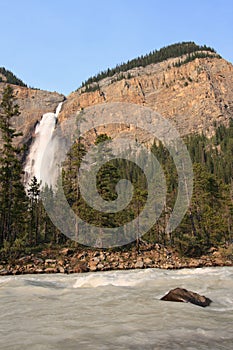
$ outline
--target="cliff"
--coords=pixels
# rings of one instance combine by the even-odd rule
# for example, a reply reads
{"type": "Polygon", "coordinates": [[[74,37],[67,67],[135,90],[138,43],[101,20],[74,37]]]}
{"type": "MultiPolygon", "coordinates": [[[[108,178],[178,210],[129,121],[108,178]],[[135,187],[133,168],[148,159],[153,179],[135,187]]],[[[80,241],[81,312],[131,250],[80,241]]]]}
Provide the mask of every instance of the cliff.
{"type": "MultiPolygon", "coordinates": [[[[210,136],[213,132],[215,123],[217,125],[222,123],[227,124],[230,117],[233,117],[233,65],[225,60],[218,57],[213,54],[213,57],[199,58],[178,67],[174,64],[181,58],[169,59],[163,62],[142,67],[135,68],[123,73],[99,81],[98,86],[93,83],[93,91],[86,93],[84,87],[70,94],[64,104],[58,120],[62,123],[65,120],[76,116],[78,111],[97,104],[105,104],[111,102],[128,102],[151,108],[174,122],[180,133],[184,135],[196,132],[203,132],[210,136]]],[[[118,130],[108,129],[104,131],[113,135],[124,130],[121,125],[118,130]]],[[[185,55],[181,59],[185,60],[185,55]]]]}
{"type": "MultiPolygon", "coordinates": [[[[65,97],[58,93],[29,88],[17,85],[10,85],[13,87],[15,98],[16,96],[16,102],[19,106],[20,116],[13,119],[14,127],[16,127],[18,132],[22,132],[23,136],[22,137],[18,137],[17,142],[20,144],[29,142],[33,134],[35,125],[41,118],[44,113],[50,112],[54,112],[57,106],[60,102],[64,101],[65,97]]],[[[3,81],[0,85],[0,101],[1,99],[3,90],[6,85],[3,81]]]]}
{"type": "MultiPolygon", "coordinates": [[[[75,120],[80,111],[90,107],[113,102],[126,102],[151,108],[170,120],[175,124],[181,135],[197,132],[203,132],[209,136],[213,134],[215,125],[226,124],[233,115],[233,65],[214,53],[209,52],[209,57],[195,59],[183,64],[188,55],[175,58],[171,58],[161,62],[148,65],[144,67],[140,66],[114,75],[93,83],[87,93],[85,86],[72,93],[66,98],[58,93],[39,90],[12,84],[21,114],[22,115],[14,120],[14,126],[25,135],[18,139],[18,143],[29,143],[32,138],[35,125],[45,112],[54,112],[59,102],[64,101],[59,118],[61,124],[68,120],[75,120]],[[176,64],[181,61],[181,65],[176,64]]],[[[128,131],[128,126],[109,126],[97,132],[105,132],[113,137],[128,131]]],[[[6,80],[1,73],[0,92],[0,99],[6,80]]],[[[117,119],[117,105],[115,113],[117,119]]]]}

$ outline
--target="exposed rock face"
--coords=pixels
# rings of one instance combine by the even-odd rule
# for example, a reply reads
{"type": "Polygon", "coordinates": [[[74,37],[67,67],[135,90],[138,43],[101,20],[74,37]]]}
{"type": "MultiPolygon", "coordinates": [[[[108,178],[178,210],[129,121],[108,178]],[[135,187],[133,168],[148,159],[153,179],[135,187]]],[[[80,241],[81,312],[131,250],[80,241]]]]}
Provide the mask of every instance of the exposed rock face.
{"type": "Polygon", "coordinates": [[[192,292],[185,289],[180,288],[176,288],[172,290],[167,294],[163,297],[160,299],[166,301],[183,302],[190,303],[203,307],[209,306],[212,301],[208,298],[204,296],[202,296],[197,293],[192,292]]]}
{"type": "MultiPolygon", "coordinates": [[[[73,119],[75,121],[81,109],[85,111],[88,107],[115,102],[125,102],[147,107],[159,113],[166,118],[170,119],[176,126],[181,135],[185,135],[195,132],[204,132],[209,136],[213,134],[215,124],[228,123],[230,117],[233,117],[233,65],[223,59],[215,57],[211,58],[198,58],[179,67],[172,66],[179,58],[167,60],[163,62],[133,69],[123,73],[104,79],[99,82],[99,89],[92,92],[84,92],[83,88],[70,94],[66,100],[64,96],[58,93],[32,89],[13,85],[14,91],[20,108],[21,116],[15,119],[15,128],[23,133],[23,137],[18,139],[18,143],[27,143],[33,135],[35,125],[45,112],[54,112],[59,102],[65,101],[59,114],[59,122],[63,124],[62,128],[65,129],[66,125],[65,121],[73,119]]],[[[129,132],[134,132],[134,126],[116,125],[107,125],[96,133],[106,133],[114,138],[124,134],[129,138],[129,132]]],[[[152,141],[140,135],[139,140],[145,143],[152,141]]],[[[0,100],[5,83],[3,81],[0,85],[0,100]]],[[[90,137],[91,143],[96,135],[90,137]]],[[[116,123],[117,121],[117,107],[116,109],[116,123]]]]}
{"type": "MultiPolygon", "coordinates": [[[[149,107],[154,110],[173,121],[182,135],[191,133],[204,131],[207,135],[212,135],[214,128],[214,124],[227,123],[230,117],[233,117],[233,65],[223,59],[215,58],[198,58],[179,67],[174,67],[173,64],[177,59],[170,59],[164,62],[134,69],[122,74],[126,78],[119,80],[117,75],[110,78],[106,78],[99,82],[99,89],[95,91],[86,93],[81,89],[69,95],[58,118],[61,122],[68,118],[75,117],[80,109],[84,109],[93,105],[112,102],[127,102],[149,107]],[[130,72],[130,79],[127,78],[130,72]]],[[[124,128],[119,127],[119,129],[109,130],[106,127],[105,132],[111,136],[119,132],[125,132],[124,128]]]]}
{"type": "MultiPolygon", "coordinates": [[[[13,119],[14,125],[18,131],[23,133],[23,137],[19,137],[17,141],[19,143],[26,143],[31,137],[33,133],[36,122],[40,120],[43,114],[49,112],[54,112],[60,101],[61,103],[66,98],[62,95],[55,92],[51,92],[22,87],[20,86],[12,85],[16,99],[16,102],[19,106],[20,116],[13,119]]],[[[5,83],[0,83],[0,101],[1,99],[3,90],[6,85],[5,83]]]]}

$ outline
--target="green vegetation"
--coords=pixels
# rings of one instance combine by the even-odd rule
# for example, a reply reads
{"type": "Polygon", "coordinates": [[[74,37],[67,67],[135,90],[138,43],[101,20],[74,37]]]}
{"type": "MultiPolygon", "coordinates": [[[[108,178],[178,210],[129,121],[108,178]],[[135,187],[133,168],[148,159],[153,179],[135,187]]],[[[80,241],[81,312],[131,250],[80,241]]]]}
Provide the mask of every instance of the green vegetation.
{"type": "Polygon", "coordinates": [[[199,255],[206,252],[210,247],[232,242],[233,238],[233,181],[232,177],[233,171],[233,120],[230,120],[229,127],[221,125],[216,130],[215,136],[210,139],[203,135],[192,135],[185,138],[186,143],[193,163],[194,177],[194,186],[192,200],[188,211],[178,228],[171,235],[166,235],[165,230],[166,223],[173,206],[176,196],[177,189],[176,170],[171,157],[160,143],[158,147],[155,143],[151,149],[163,166],[165,171],[168,189],[167,202],[163,213],[156,227],[153,227],[148,237],[163,244],[175,246],[183,256],[183,254],[191,256],[199,255]]]}
{"type": "Polygon", "coordinates": [[[18,106],[14,104],[13,89],[8,85],[4,91],[0,108],[0,125],[1,137],[0,160],[0,238],[0,242],[1,246],[5,241],[12,243],[18,238],[24,237],[25,229],[25,214],[27,211],[26,200],[26,196],[23,185],[21,181],[23,172],[22,168],[22,164],[19,157],[20,155],[20,149],[14,146],[13,141],[19,135],[14,128],[12,128],[11,123],[12,117],[16,117],[19,115],[18,106]]]}
{"type": "Polygon", "coordinates": [[[0,67],[0,74],[2,74],[6,79],[6,81],[4,81],[0,76],[0,82],[4,82],[3,81],[10,84],[18,85],[23,87],[27,87],[27,85],[20,79],[15,76],[12,72],[8,70],[3,67],[0,67]]]}
{"type": "MultiPolygon", "coordinates": [[[[62,184],[58,183],[56,193],[46,186],[41,190],[36,178],[31,179],[26,196],[22,183],[23,170],[20,160],[21,150],[13,145],[13,141],[18,134],[11,124],[12,117],[18,116],[18,107],[14,103],[13,90],[9,86],[4,90],[0,113],[0,127],[2,138],[0,153],[0,249],[4,252],[9,250],[21,252],[27,249],[41,249],[49,244],[54,245],[75,245],[52,224],[42,204],[42,199],[46,197],[52,205],[59,207],[61,184],[71,208],[84,220],[96,226],[113,228],[131,221],[138,216],[144,207],[148,197],[146,177],[140,168],[132,162],[124,159],[116,159],[106,162],[99,170],[97,177],[97,188],[101,196],[107,201],[111,201],[117,198],[116,185],[120,179],[127,179],[132,183],[134,191],[132,200],[124,210],[116,213],[105,213],[99,212],[88,206],[80,194],[77,175],[81,162],[87,151],[86,147],[81,137],[74,143],[64,163],[62,184]]],[[[198,256],[208,251],[211,246],[220,247],[232,242],[233,234],[233,120],[230,120],[228,127],[221,125],[215,128],[215,136],[209,139],[204,135],[192,135],[184,138],[193,163],[194,177],[194,189],[190,206],[181,223],[174,232],[168,234],[165,229],[176,200],[177,192],[177,172],[171,156],[160,142],[155,142],[151,149],[164,169],[167,186],[167,195],[161,216],[154,226],[142,238],[147,241],[173,247],[179,251],[181,255],[190,256],[198,256]]],[[[105,141],[105,152],[110,152],[111,138],[104,134],[96,136],[95,144],[101,147],[103,141],[105,141]]],[[[137,154],[141,164],[148,162],[143,153],[137,154]]],[[[140,245],[139,233],[136,227],[135,232],[135,242],[140,245]]],[[[120,243],[121,237],[114,237],[115,244],[120,243]]],[[[75,235],[78,239],[79,229],[77,224],[75,235]]],[[[57,212],[59,217],[65,214],[57,212]]],[[[99,156],[97,151],[96,156],[97,161],[99,156]]]]}
{"type": "MultiPolygon", "coordinates": [[[[152,242],[156,242],[166,246],[171,246],[179,251],[181,255],[192,256],[197,256],[206,252],[212,246],[220,246],[233,241],[233,221],[232,174],[233,166],[232,162],[233,156],[233,120],[228,127],[220,126],[216,129],[216,134],[211,140],[202,135],[193,135],[185,138],[193,163],[194,175],[194,188],[192,200],[189,208],[179,227],[173,233],[167,234],[165,229],[177,196],[177,172],[171,156],[161,143],[154,143],[152,150],[163,167],[167,184],[167,196],[163,211],[158,221],[142,239],[152,242]]],[[[73,210],[83,219],[91,224],[101,227],[116,227],[136,218],[143,208],[147,199],[147,182],[144,174],[141,169],[132,162],[122,159],[117,159],[107,162],[99,171],[97,178],[97,187],[100,194],[105,200],[116,200],[115,184],[122,178],[130,180],[134,188],[134,194],[131,202],[124,210],[115,214],[111,213],[107,214],[96,211],[85,203],[79,192],[77,181],[77,171],[86,152],[84,145],[80,139],[72,148],[64,165],[63,178],[63,188],[69,203],[73,210]]],[[[111,139],[107,135],[103,134],[96,137],[96,144],[106,141],[111,143],[111,139]]],[[[57,236],[57,243],[68,242],[58,231],[56,236],[49,234],[53,242],[57,236]]],[[[52,200],[56,203],[60,195],[51,193],[52,200]]],[[[135,236],[135,242],[140,243],[139,236],[136,229],[135,236]]],[[[115,237],[115,244],[119,243],[119,237],[115,237]]],[[[143,154],[137,156],[143,158],[143,154]]]]}
{"type": "MultiPolygon", "coordinates": [[[[205,45],[201,47],[193,42],[183,42],[174,44],[164,47],[159,50],[155,50],[145,55],[140,56],[134,59],[130,60],[125,63],[120,64],[113,68],[105,70],[90,78],[83,82],[81,86],[82,88],[86,87],[85,92],[93,91],[91,89],[97,89],[96,84],[101,80],[107,77],[111,77],[117,73],[123,77],[122,73],[134,68],[139,67],[144,67],[148,65],[153,63],[157,63],[161,62],[170,58],[174,58],[182,56],[187,54],[189,55],[185,62],[187,63],[191,60],[197,57],[213,57],[213,55],[206,53],[197,53],[197,51],[207,51],[213,54],[217,53],[214,49],[205,45]],[[196,53],[196,56],[192,55],[196,53]]],[[[216,57],[220,57],[219,55],[216,57]]]]}
{"type": "Polygon", "coordinates": [[[180,60],[179,58],[178,62],[174,63],[173,66],[175,67],[179,67],[192,61],[196,59],[197,58],[217,58],[221,58],[221,56],[216,54],[205,52],[196,52],[194,53],[189,53],[185,59],[184,60],[180,60]]]}

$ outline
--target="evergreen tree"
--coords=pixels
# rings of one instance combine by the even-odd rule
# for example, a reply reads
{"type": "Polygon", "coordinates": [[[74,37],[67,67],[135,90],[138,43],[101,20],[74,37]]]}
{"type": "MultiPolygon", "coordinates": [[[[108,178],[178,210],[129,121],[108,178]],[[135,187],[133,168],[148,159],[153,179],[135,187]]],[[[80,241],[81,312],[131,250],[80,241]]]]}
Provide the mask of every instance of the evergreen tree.
{"type": "MultiPolygon", "coordinates": [[[[5,78],[7,83],[21,86],[26,87],[28,86],[20,79],[15,76],[12,72],[8,70],[3,67],[0,67],[0,74],[2,74],[5,78]]],[[[4,80],[0,78],[0,82],[4,80]]]]}
{"type": "Polygon", "coordinates": [[[22,182],[22,173],[23,175],[22,163],[20,159],[20,149],[14,145],[14,139],[19,135],[12,126],[12,118],[19,115],[18,105],[16,105],[14,100],[13,89],[8,85],[4,90],[2,100],[0,107],[0,128],[2,141],[2,145],[0,151],[0,245],[6,240],[12,242],[23,234],[25,229],[25,220],[27,217],[27,201],[26,196],[22,182]]]}
{"type": "Polygon", "coordinates": [[[102,71],[96,75],[83,82],[81,87],[86,89],[82,89],[82,92],[89,92],[99,90],[98,82],[103,79],[107,77],[111,77],[118,73],[115,80],[120,80],[124,78],[129,79],[129,74],[122,74],[125,72],[136,67],[144,67],[153,63],[161,62],[170,58],[175,58],[184,55],[188,56],[182,60],[178,60],[174,65],[174,66],[178,67],[191,61],[197,58],[216,57],[221,58],[221,56],[217,55],[214,49],[205,45],[203,46],[198,45],[193,42],[180,42],[182,43],[177,43],[164,47],[159,50],[155,50],[146,55],[142,55],[134,59],[121,64],[116,65],[116,67],[102,71]]]}
{"type": "MultiPolygon", "coordinates": [[[[82,160],[86,153],[86,150],[81,138],[79,136],[76,142],[72,146],[68,154],[67,153],[67,158],[63,165],[64,166],[63,170],[62,179],[63,189],[66,196],[68,202],[70,206],[79,217],[80,213],[82,206],[82,202],[80,194],[80,190],[78,184],[78,171],[80,167],[82,160]]],[[[75,227],[75,237],[78,241],[78,233],[79,231],[78,222],[76,222],[75,227]]]]}
{"type": "Polygon", "coordinates": [[[47,204],[46,205],[49,207],[53,206],[55,201],[54,198],[54,194],[52,189],[50,186],[49,188],[47,184],[42,188],[40,192],[40,200],[41,198],[40,204],[41,208],[40,233],[40,237],[41,235],[43,243],[48,243],[53,241],[54,237],[55,227],[47,213],[42,202],[47,204]]]}
{"type": "Polygon", "coordinates": [[[29,204],[30,221],[29,232],[30,232],[29,237],[29,242],[32,243],[32,242],[36,244],[38,243],[39,232],[40,224],[40,215],[41,209],[40,211],[41,206],[40,197],[40,185],[37,180],[35,176],[34,176],[31,181],[30,186],[28,190],[29,204]]]}

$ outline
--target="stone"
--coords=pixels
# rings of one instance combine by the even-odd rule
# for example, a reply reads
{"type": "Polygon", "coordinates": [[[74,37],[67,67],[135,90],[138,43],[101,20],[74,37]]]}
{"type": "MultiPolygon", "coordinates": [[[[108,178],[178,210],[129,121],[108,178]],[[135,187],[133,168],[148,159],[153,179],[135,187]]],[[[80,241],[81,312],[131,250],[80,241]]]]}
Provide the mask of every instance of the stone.
{"type": "Polygon", "coordinates": [[[24,256],[20,258],[19,257],[18,262],[21,263],[21,262],[24,263],[30,260],[31,257],[29,256],[24,256]]]}
{"type": "Polygon", "coordinates": [[[56,259],[46,259],[45,262],[45,264],[52,264],[56,263],[56,259]]]}
{"type": "Polygon", "coordinates": [[[98,264],[100,261],[101,260],[97,257],[95,257],[92,259],[93,263],[98,264]]]}
{"type": "Polygon", "coordinates": [[[88,255],[86,252],[82,252],[82,253],[77,254],[77,256],[76,256],[78,260],[85,260],[88,255]]]}
{"type": "Polygon", "coordinates": [[[169,263],[164,262],[166,263],[163,263],[161,267],[164,269],[170,270],[168,269],[173,269],[174,265],[173,267],[173,264],[168,262],[169,263]]]}
{"type": "Polygon", "coordinates": [[[64,248],[60,250],[59,253],[66,256],[71,254],[72,252],[72,250],[68,248],[64,248]]]}
{"type": "Polygon", "coordinates": [[[215,247],[211,247],[208,251],[208,253],[212,254],[217,251],[217,248],[215,247]]]}
{"type": "Polygon", "coordinates": [[[135,268],[137,269],[138,268],[139,269],[144,267],[144,262],[141,260],[137,261],[135,264],[135,268]]]}
{"type": "Polygon", "coordinates": [[[54,268],[49,267],[51,268],[47,268],[43,271],[46,273],[55,273],[58,271],[56,270],[58,269],[54,268]]]}
{"type": "Polygon", "coordinates": [[[98,257],[96,257],[92,258],[89,262],[89,267],[90,271],[96,271],[97,269],[97,265],[98,265],[100,261],[98,257]]]}
{"type": "Polygon", "coordinates": [[[95,257],[99,257],[100,256],[100,252],[98,251],[96,251],[93,256],[95,257]]]}
{"type": "Polygon", "coordinates": [[[40,258],[35,257],[34,259],[33,257],[33,260],[34,264],[38,265],[39,264],[43,264],[44,262],[44,260],[40,258]]]}
{"type": "Polygon", "coordinates": [[[124,263],[120,263],[118,266],[118,269],[123,270],[125,269],[125,267],[124,263]]]}
{"type": "Polygon", "coordinates": [[[59,273],[65,273],[65,268],[63,266],[59,265],[58,268],[59,273]]]}
{"type": "Polygon", "coordinates": [[[64,260],[60,259],[58,261],[58,265],[63,266],[64,264],[64,260]]]}
{"type": "Polygon", "coordinates": [[[102,252],[101,251],[100,258],[103,262],[106,258],[106,255],[102,252]]]}
{"type": "Polygon", "coordinates": [[[104,266],[101,262],[97,265],[97,269],[101,271],[102,269],[103,271],[104,266]]]}
{"type": "Polygon", "coordinates": [[[58,262],[54,259],[46,259],[45,261],[45,265],[46,267],[55,268],[57,263],[58,262]]]}
{"type": "Polygon", "coordinates": [[[153,263],[152,259],[148,257],[147,256],[144,260],[144,263],[149,266],[153,263]]]}
{"type": "Polygon", "coordinates": [[[204,296],[200,295],[197,293],[181,288],[176,288],[172,290],[167,294],[163,297],[160,299],[164,301],[168,301],[181,302],[190,303],[203,307],[209,306],[212,301],[212,300],[204,296]]]}
{"type": "Polygon", "coordinates": [[[221,257],[221,252],[218,251],[214,251],[212,254],[212,256],[217,257],[221,257]]]}
{"type": "Polygon", "coordinates": [[[214,258],[212,261],[212,266],[224,266],[225,265],[225,261],[222,260],[222,258],[214,258]]]}
{"type": "Polygon", "coordinates": [[[76,264],[73,268],[73,272],[76,273],[81,273],[88,272],[88,268],[86,263],[80,263],[76,264]]]}
{"type": "Polygon", "coordinates": [[[22,272],[22,267],[20,265],[16,265],[12,270],[12,274],[15,275],[20,275],[22,272]]]}
{"type": "Polygon", "coordinates": [[[89,265],[89,269],[92,273],[93,272],[97,270],[97,266],[95,263],[94,265],[92,264],[89,265]]]}

